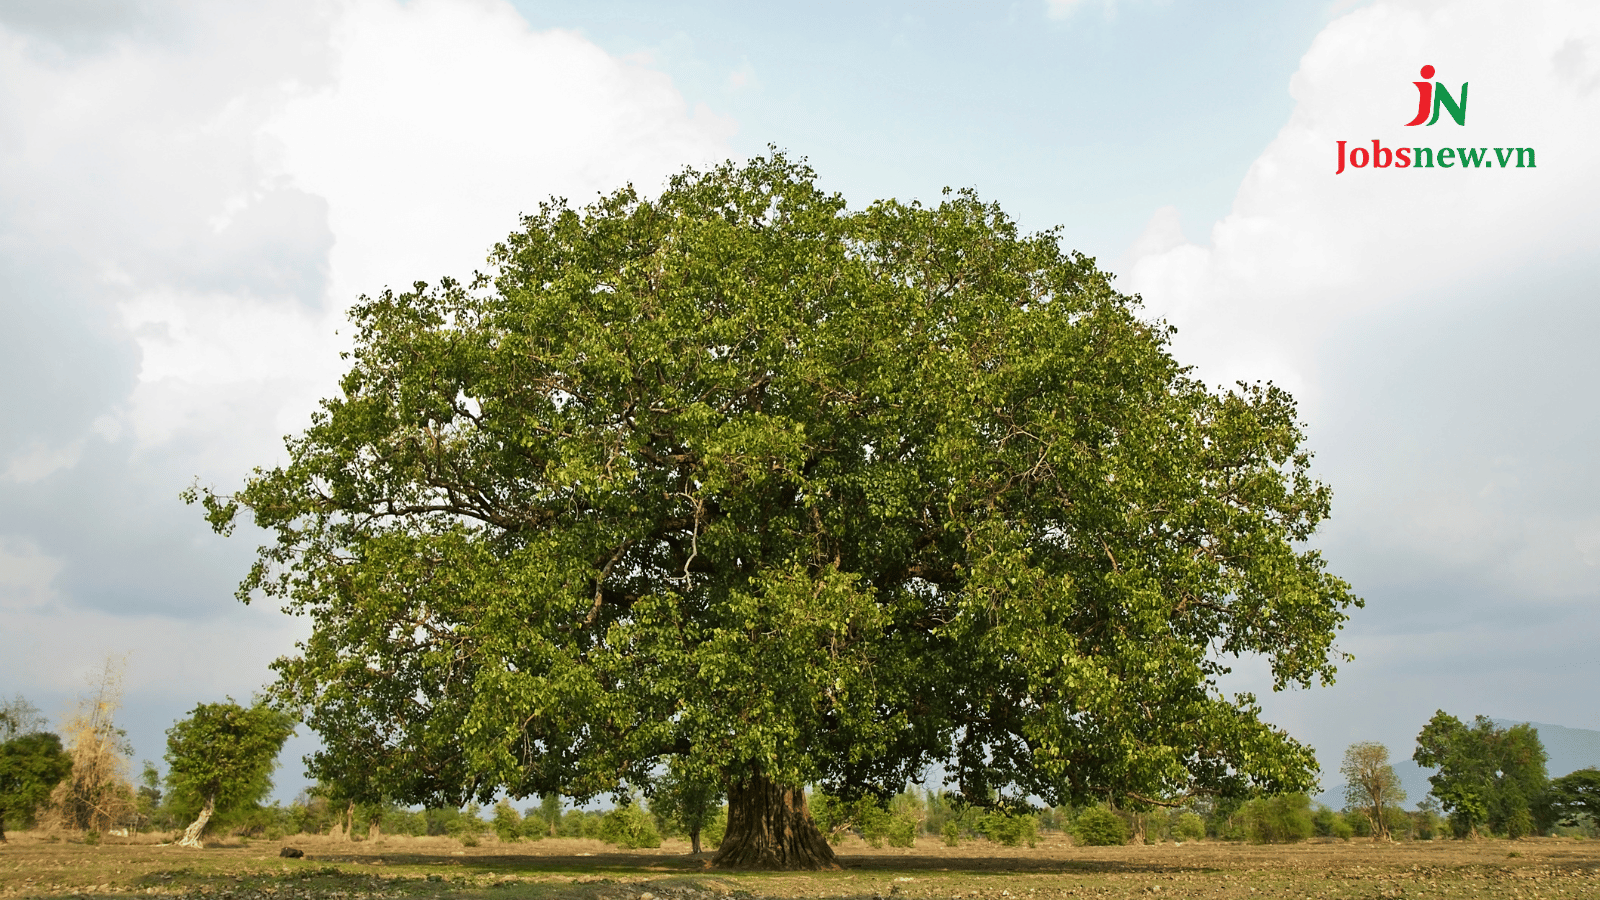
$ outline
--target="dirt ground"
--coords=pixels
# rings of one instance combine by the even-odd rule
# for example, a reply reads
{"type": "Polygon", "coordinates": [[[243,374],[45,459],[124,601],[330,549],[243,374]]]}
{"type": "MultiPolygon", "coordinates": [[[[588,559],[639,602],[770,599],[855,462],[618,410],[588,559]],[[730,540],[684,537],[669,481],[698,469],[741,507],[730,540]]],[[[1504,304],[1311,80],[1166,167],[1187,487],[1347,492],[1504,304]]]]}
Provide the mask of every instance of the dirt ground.
{"type": "Polygon", "coordinates": [[[595,841],[554,839],[466,848],[447,838],[388,837],[374,843],[348,843],[298,835],[284,842],[231,843],[196,851],[144,839],[108,838],[96,846],[24,832],[0,847],[0,897],[182,897],[191,900],[405,900],[435,896],[455,900],[736,900],[751,898],[840,898],[846,900],[1053,900],[1057,898],[1185,897],[1248,900],[1267,898],[1508,898],[1518,900],[1600,897],[1600,841],[1557,839],[1416,842],[1380,845],[1359,841],[1267,847],[1206,842],[1106,848],[1074,848],[1060,835],[1047,836],[1036,849],[1009,849],[977,841],[953,849],[924,838],[912,850],[873,849],[854,839],[838,848],[842,870],[818,873],[733,873],[708,869],[709,854],[694,858],[680,842],[655,850],[623,852],[595,841]],[[303,849],[304,859],[281,859],[282,845],[303,849]]]}

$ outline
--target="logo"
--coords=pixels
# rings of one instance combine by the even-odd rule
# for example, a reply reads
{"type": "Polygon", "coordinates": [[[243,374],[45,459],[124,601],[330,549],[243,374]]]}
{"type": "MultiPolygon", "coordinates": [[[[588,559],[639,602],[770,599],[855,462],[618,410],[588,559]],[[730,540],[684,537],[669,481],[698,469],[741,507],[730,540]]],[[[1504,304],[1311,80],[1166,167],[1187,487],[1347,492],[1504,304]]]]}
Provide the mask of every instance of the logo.
{"type": "MultiPolygon", "coordinates": [[[[1530,147],[1432,147],[1398,146],[1402,141],[1391,139],[1387,147],[1380,137],[1366,141],[1336,140],[1336,174],[1344,174],[1347,169],[1383,169],[1387,170],[1450,169],[1536,168],[1536,151],[1530,147]]],[[[1418,92],[1417,114],[1405,126],[1434,125],[1446,114],[1458,126],[1466,127],[1469,82],[1463,81],[1455,95],[1440,81],[1422,80],[1413,83],[1418,92]]],[[[1419,72],[1423,79],[1432,79],[1436,72],[1434,65],[1423,65],[1419,72]]]]}
{"type": "MultiPolygon", "coordinates": [[[[1424,124],[1431,126],[1439,120],[1441,109],[1448,112],[1457,125],[1464,126],[1468,96],[1468,83],[1462,82],[1459,93],[1459,105],[1442,83],[1435,82],[1420,81],[1414,83],[1419,93],[1419,105],[1416,117],[1405,125],[1412,126],[1424,124]],[[1431,104],[1431,119],[1429,116],[1431,104]]],[[[1421,78],[1432,79],[1436,69],[1431,65],[1424,65],[1420,71],[1421,78]]]]}

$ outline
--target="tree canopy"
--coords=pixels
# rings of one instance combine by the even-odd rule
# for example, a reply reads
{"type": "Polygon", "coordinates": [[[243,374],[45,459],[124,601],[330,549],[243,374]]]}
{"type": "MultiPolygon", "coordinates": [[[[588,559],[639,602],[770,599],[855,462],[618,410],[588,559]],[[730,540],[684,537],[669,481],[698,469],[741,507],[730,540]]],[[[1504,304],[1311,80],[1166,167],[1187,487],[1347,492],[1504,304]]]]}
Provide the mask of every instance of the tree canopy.
{"type": "Polygon", "coordinates": [[[191,714],[168,729],[167,779],[172,805],[183,813],[197,816],[180,842],[187,846],[200,846],[199,838],[215,813],[227,813],[256,804],[269,793],[277,756],[294,727],[293,718],[261,702],[246,708],[230,700],[224,703],[198,704],[191,714]]]}
{"type": "Polygon", "coordinates": [[[1481,826],[1516,839],[1535,830],[1535,813],[1547,789],[1546,754],[1536,729],[1526,723],[1502,728],[1480,714],[1470,726],[1440,709],[1419,734],[1414,759],[1419,765],[1440,770],[1429,778],[1433,794],[1449,814],[1454,829],[1461,836],[1476,833],[1481,826]]]}
{"type": "Polygon", "coordinates": [[[27,827],[32,824],[35,810],[48,799],[57,785],[67,778],[72,769],[72,758],[64,749],[59,735],[47,732],[31,732],[16,735],[0,743],[0,842],[5,841],[5,827],[7,823],[19,827],[27,827]]]}
{"type": "Polygon", "coordinates": [[[1317,768],[1311,751],[1261,720],[1253,696],[1225,697],[1215,685],[1233,656],[1264,655],[1279,686],[1331,680],[1340,657],[1331,644],[1356,598],[1303,543],[1329,512],[1330,491],[1312,478],[1292,397],[1269,384],[1213,392],[1168,354],[1169,328],[1145,320],[1089,258],[1062,250],[1055,232],[1025,235],[996,207],[963,190],[930,207],[885,200],[853,212],[803,165],[780,155],[678,175],[655,200],[625,188],[580,211],[551,201],[491,253],[489,274],[363,298],[350,312],[357,331],[342,389],[288,445],[288,464],[255,473],[237,495],[191,492],[223,533],[244,509],[272,535],[239,593],[279,598],[312,621],[313,635],[278,665],[278,695],[324,737],[312,767],[331,772],[354,759],[395,799],[433,804],[555,793],[581,798],[648,784],[669,757],[680,772],[715,776],[731,798],[722,864],[812,865],[827,847],[753,851],[743,836],[767,808],[809,825],[799,787],[814,783],[839,796],[892,795],[936,762],[974,803],[1158,802],[1193,794],[1308,789],[1317,768]]]}
{"type": "Polygon", "coordinates": [[[1584,816],[1600,824],[1600,769],[1589,767],[1552,780],[1549,785],[1547,796],[1552,815],[1559,820],[1568,824],[1575,824],[1584,816]]]}

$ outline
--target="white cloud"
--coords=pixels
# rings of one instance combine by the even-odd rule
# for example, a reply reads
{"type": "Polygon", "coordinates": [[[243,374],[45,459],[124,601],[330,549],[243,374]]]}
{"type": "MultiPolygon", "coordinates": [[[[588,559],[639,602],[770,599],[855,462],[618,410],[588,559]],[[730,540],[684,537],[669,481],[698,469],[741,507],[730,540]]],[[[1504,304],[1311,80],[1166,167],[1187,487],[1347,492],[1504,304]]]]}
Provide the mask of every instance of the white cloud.
{"type": "MultiPolygon", "coordinates": [[[[1067,19],[1080,9],[1091,4],[1092,0],[1046,0],[1045,9],[1047,17],[1054,19],[1067,19]]],[[[1109,15],[1113,10],[1117,0],[1100,0],[1099,4],[1109,15]]]]}
{"type": "MultiPolygon", "coordinates": [[[[1296,109],[1241,183],[1231,211],[1202,241],[1184,240],[1173,209],[1158,209],[1127,256],[1119,286],[1143,295],[1147,310],[1179,326],[1174,353],[1213,385],[1270,377],[1298,397],[1319,472],[1334,488],[1334,515],[1319,539],[1332,567],[1369,600],[1341,644],[1356,654],[1335,691],[1296,692],[1266,699],[1267,715],[1321,748],[1325,765],[1351,740],[1379,738],[1406,746],[1431,710],[1442,706],[1464,716],[1484,712],[1592,727],[1565,686],[1593,680],[1599,540],[1594,514],[1600,491],[1590,458],[1600,425],[1592,388],[1600,367],[1592,352],[1593,280],[1600,275],[1600,45],[1600,8],[1591,3],[1379,0],[1333,21],[1318,35],[1289,84],[1296,109]],[[1538,168],[1350,169],[1336,175],[1336,141],[1369,148],[1375,138],[1386,147],[1534,147],[1538,168]],[[1419,68],[1428,63],[1452,90],[1470,82],[1467,125],[1404,126],[1416,111],[1419,68]]],[[[1245,665],[1239,683],[1259,688],[1265,678],[1245,665]]]]}
{"type": "MultiPolygon", "coordinates": [[[[1236,197],[1231,214],[1212,228],[1209,247],[1186,243],[1142,254],[1124,275],[1125,286],[1143,294],[1151,310],[1180,327],[1179,350],[1215,382],[1268,374],[1283,383],[1312,390],[1317,335],[1359,317],[1434,296],[1447,284],[1464,284],[1527,259],[1595,249],[1600,242],[1600,169],[1590,164],[1599,130],[1600,95],[1581,88],[1593,67],[1586,50],[1600,33],[1600,8],[1584,3],[1509,4],[1478,0],[1446,5],[1417,2],[1379,2],[1334,22],[1319,35],[1290,84],[1297,106],[1289,122],[1252,166],[1236,197]],[[1335,175],[1337,140],[1368,147],[1375,138],[1387,146],[1523,146],[1538,150],[1538,169],[1355,170],[1335,175]],[[1403,127],[1417,106],[1414,82],[1423,63],[1435,65],[1439,82],[1471,82],[1467,126],[1403,127]]],[[[1157,212],[1140,243],[1169,244],[1170,213],[1157,212]]]]}
{"type": "Polygon", "coordinates": [[[648,193],[686,163],[707,163],[726,157],[731,124],[704,111],[691,111],[664,75],[617,59],[571,32],[534,32],[506,3],[421,0],[401,6],[393,0],[357,0],[347,7],[333,29],[338,61],[332,86],[290,103],[267,129],[283,144],[283,169],[297,186],[328,200],[333,231],[333,295],[340,304],[389,285],[399,288],[443,275],[466,276],[481,265],[489,247],[518,224],[517,216],[552,195],[567,196],[580,205],[631,180],[648,193]]]}
{"type": "Polygon", "coordinates": [[[25,362],[15,355],[39,340],[0,335],[0,376],[44,399],[27,415],[8,415],[0,452],[0,527],[17,538],[0,546],[0,599],[7,611],[0,680],[21,689],[91,665],[106,651],[136,647],[152,661],[129,670],[129,694],[172,689],[193,697],[191,682],[258,685],[299,624],[261,627],[271,610],[240,611],[230,596],[252,538],[218,539],[175,496],[194,476],[224,486],[282,455],[281,435],[302,429],[318,398],[336,392],[344,309],[360,294],[480,268],[488,248],[552,193],[583,203],[630,180],[650,193],[684,165],[724,159],[732,123],[688,106],[664,74],[613,57],[574,33],[534,31],[502,0],[288,0],[263,7],[176,2],[139,21],[111,16],[69,41],[62,22],[20,22],[0,7],[0,271],[21,274],[0,300],[9,321],[39,323],[30,335],[56,342],[25,362]]]}
{"type": "MultiPolygon", "coordinates": [[[[45,554],[29,540],[0,536],[0,611],[4,611],[9,622],[14,616],[51,606],[58,600],[58,594],[54,582],[62,567],[62,561],[45,554]]],[[[14,628],[14,623],[7,628],[14,628]]]]}
{"type": "Polygon", "coordinates": [[[35,441],[11,457],[0,477],[0,482],[6,481],[23,484],[39,481],[59,471],[71,469],[81,458],[85,443],[82,438],[59,446],[51,446],[41,441],[35,441]]]}

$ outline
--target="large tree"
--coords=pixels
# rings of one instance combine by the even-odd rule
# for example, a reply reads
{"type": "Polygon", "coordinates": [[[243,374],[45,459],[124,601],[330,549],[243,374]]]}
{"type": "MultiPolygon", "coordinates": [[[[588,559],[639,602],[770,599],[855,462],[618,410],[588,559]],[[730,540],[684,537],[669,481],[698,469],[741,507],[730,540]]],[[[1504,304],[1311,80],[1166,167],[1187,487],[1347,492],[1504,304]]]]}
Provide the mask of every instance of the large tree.
{"type": "Polygon", "coordinates": [[[214,815],[247,808],[263,799],[271,790],[270,775],[276,765],[276,758],[295,725],[291,717],[261,702],[247,708],[230,700],[224,703],[198,704],[188,717],[175,723],[167,732],[168,785],[174,807],[195,815],[178,844],[198,848],[202,847],[201,836],[214,815]]]}
{"type": "Polygon", "coordinates": [[[1454,829],[1460,837],[1476,835],[1481,826],[1516,839],[1535,830],[1535,810],[1547,790],[1546,753],[1535,728],[1526,723],[1503,728],[1480,714],[1470,726],[1440,709],[1419,734],[1413,758],[1419,765],[1440,770],[1429,777],[1433,793],[1449,814],[1454,829]]]}
{"type": "Polygon", "coordinates": [[[1340,771],[1346,780],[1345,793],[1348,807],[1359,810],[1368,818],[1375,839],[1385,841],[1391,839],[1384,808],[1397,808],[1406,800],[1406,794],[1398,777],[1389,763],[1389,752],[1386,746],[1377,742],[1358,742],[1347,748],[1340,771]]]}
{"type": "Polygon", "coordinates": [[[1170,328],[1144,320],[1088,258],[1061,250],[1055,232],[1023,236],[998,208],[962,191],[932,207],[883,201],[857,213],[816,188],[811,170],[780,155],[677,176],[655,200],[626,188],[581,211],[550,202],[493,251],[489,275],[363,298],[352,310],[356,336],[342,390],[288,446],[288,464],[256,473],[236,496],[199,492],[223,533],[243,509],[273,535],[239,593],[280,598],[314,625],[297,655],[278,661],[279,691],[325,739],[314,760],[361,759],[398,799],[436,804],[559,792],[579,799],[648,782],[670,756],[682,771],[717,773],[731,805],[719,865],[815,868],[833,856],[809,817],[802,786],[816,783],[835,795],[892,794],[937,761],[972,803],[1168,802],[1194,794],[1308,789],[1317,769],[1311,750],[1261,721],[1253,696],[1223,696],[1215,681],[1235,655],[1264,655],[1279,686],[1332,680],[1335,636],[1356,598],[1303,543],[1328,512],[1330,492],[1311,477],[1292,398],[1271,385],[1212,392],[1167,353],[1170,328]]]}

